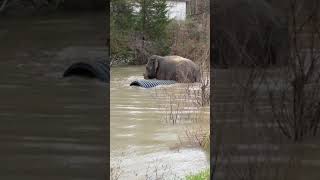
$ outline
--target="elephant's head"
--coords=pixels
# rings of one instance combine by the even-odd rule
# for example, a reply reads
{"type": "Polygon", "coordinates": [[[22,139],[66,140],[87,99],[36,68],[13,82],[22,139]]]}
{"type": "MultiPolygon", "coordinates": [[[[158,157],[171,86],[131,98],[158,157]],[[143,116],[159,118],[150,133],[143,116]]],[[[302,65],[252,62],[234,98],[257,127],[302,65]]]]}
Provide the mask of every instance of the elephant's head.
{"type": "Polygon", "coordinates": [[[161,57],[155,55],[151,56],[148,60],[147,64],[146,65],[146,69],[144,74],[143,74],[145,79],[151,79],[156,78],[157,71],[159,66],[159,58],[161,57]]]}

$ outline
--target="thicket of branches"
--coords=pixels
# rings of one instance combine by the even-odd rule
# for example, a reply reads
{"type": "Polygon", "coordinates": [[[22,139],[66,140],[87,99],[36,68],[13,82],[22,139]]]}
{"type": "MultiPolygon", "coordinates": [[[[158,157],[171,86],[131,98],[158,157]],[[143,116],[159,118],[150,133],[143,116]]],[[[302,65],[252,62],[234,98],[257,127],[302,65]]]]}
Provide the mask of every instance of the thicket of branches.
{"type": "Polygon", "coordinates": [[[286,68],[280,70],[280,74],[279,78],[268,79],[269,96],[273,114],[276,121],[281,131],[285,136],[294,141],[302,141],[309,136],[314,136],[317,134],[320,123],[320,88],[320,68],[319,64],[320,58],[320,18],[319,14],[320,2],[315,0],[311,0],[307,2],[301,1],[289,0],[288,5],[289,9],[286,14],[288,18],[288,28],[289,34],[288,39],[289,51],[287,56],[289,64],[286,68]],[[279,86],[280,83],[285,84],[277,93],[269,86],[279,86]]]}
{"type": "MultiPolygon", "coordinates": [[[[320,71],[319,67],[320,53],[320,2],[316,0],[302,1],[294,0],[276,1],[270,0],[266,1],[262,0],[227,0],[219,2],[228,6],[236,1],[243,6],[247,3],[249,11],[256,12],[256,16],[248,16],[248,11],[242,12],[244,16],[222,17],[230,12],[234,15],[242,9],[234,10],[228,8],[228,12],[217,14],[213,13],[213,18],[226,19],[225,23],[219,22],[213,24],[216,34],[214,34],[214,46],[221,49],[217,52],[223,53],[217,56],[213,54],[214,58],[224,58],[229,66],[230,87],[235,89],[233,97],[238,100],[233,103],[239,103],[239,116],[234,118],[239,121],[239,127],[235,126],[231,129],[227,129],[227,124],[214,121],[217,116],[213,116],[211,135],[214,135],[212,152],[213,158],[212,172],[213,180],[217,178],[216,171],[225,172],[225,179],[287,179],[283,177],[289,175],[287,171],[271,168],[275,162],[260,160],[267,156],[277,157],[277,154],[267,154],[265,149],[256,150],[252,158],[247,159],[248,163],[243,162],[242,168],[234,168],[236,155],[244,155],[237,150],[227,150],[224,137],[228,136],[227,131],[238,131],[243,133],[238,137],[234,137],[241,143],[245,142],[249,146],[255,146],[259,143],[267,143],[276,145],[280,148],[277,152],[288,152],[287,156],[300,159],[299,154],[293,150],[288,150],[286,146],[279,144],[280,139],[287,143],[302,144],[307,141],[311,142],[319,136],[320,116],[320,71]],[[280,38],[283,43],[284,50],[272,52],[270,40],[277,34],[266,27],[268,16],[265,15],[277,15],[282,21],[286,29],[280,38]],[[269,10],[260,10],[254,7],[256,2],[267,5],[269,10]],[[276,56],[278,62],[284,62],[284,67],[272,62],[276,56]],[[244,122],[253,127],[249,132],[245,132],[249,129],[243,127],[244,122]],[[247,22],[239,26],[243,19],[247,22]]],[[[214,100],[212,113],[219,112],[215,107],[216,101],[214,100]]],[[[276,30],[277,23],[268,27],[276,30]]],[[[220,11],[221,4],[216,3],[216,7],[220,11]]],[[[220,64],[221,59],[214,60],[220,64]]],[[[222,84],[215,84],[216,88],[222,84]]],[[[214,95],[217,99],[219,94],[214,95]]],[[[288,162],[287,166],[293,165],[288,162]]],[[[273,18],[269,19],[276,22],[273,18]]]]}
{"type": "Polygon", "coordinates": [[[141,0],[137,1],[119,0],[115,0],[111,2],[111,44],[112,58],[114,63],[123,63],[142,64],[146,63],[146,58],[152,54],[167,55],[179,55],[190,59],[196,62],[200,65],[206,63],[202,66],[208,71],[209,53],[209,36],[210,32],[209,15],[209,0],[193,0],[189,2],[190,4],[187,9],[188,15],[186,21],[177,21],[173,19],[168,19],[167,14],[166,16],[169,7],[165,0],[141,0]],[[134,6],[138,4],[142,7],[140,13],[136,14],[134,12],[134,6]],[[119,26],[116,24],[122,24],[119,26]]]}

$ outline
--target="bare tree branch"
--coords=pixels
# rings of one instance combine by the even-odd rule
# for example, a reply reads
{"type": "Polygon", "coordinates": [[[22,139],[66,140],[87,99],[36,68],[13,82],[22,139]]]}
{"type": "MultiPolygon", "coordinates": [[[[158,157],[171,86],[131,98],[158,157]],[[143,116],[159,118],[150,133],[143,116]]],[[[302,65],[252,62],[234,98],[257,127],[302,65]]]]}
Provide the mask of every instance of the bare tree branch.
{"type": "Polygon", "coordinates": [[[9,0],[3,0],[3,1],[0,7],[0,13],[1,13],[6,9],[7,5],[7,4],[9,0]]]}

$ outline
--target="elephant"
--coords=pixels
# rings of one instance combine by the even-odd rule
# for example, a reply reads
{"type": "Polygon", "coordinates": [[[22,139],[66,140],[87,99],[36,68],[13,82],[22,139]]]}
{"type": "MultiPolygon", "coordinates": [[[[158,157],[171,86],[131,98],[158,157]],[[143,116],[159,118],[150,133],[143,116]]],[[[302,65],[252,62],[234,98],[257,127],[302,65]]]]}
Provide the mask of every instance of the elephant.
{"type": "Polygon", "coordinates": [[[213,66],[218,68],[237,66],[257,66],[280,65],[287,65],[288,40],[287,21],[282,11],[278,10],[265,0],[216,0],[214,5],[215,9],[215,14],[212,19],[213,27],[212,47],[213,66]]]}
{"type": "Polygon", "coordinates": [[[150,56],[146,65],[145,73],[143,75],[145,80],[146,79],[171,80],[173,80],[177,82],[178,83],[190,83],[199,82],[201,79],[201,75],[199,66],[189,59],[184,58],[179,56],[163,56],[154,55],[150,56]]]}

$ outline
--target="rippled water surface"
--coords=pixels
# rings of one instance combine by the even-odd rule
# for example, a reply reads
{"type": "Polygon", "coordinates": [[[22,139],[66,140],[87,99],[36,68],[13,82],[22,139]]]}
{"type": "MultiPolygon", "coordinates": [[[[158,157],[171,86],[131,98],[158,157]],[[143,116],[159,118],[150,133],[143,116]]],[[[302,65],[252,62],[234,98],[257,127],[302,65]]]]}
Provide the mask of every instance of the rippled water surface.
{"type": "MultiPolygon", "coordinates": [[[[134,80],[143,78],[142,74],[144,70],[144,66],[126,66],[124,67],[113,67],[111,70],[111,90],[110,94],[111,122],[111,162],[113,166],[121,169],[121,174],[120,179],[142,179],[147,175],[155,178],[153,170],[158,169],[160,175],[164,175],[168,178],[179,177],[183,177],[188,174],[204,169],[208,166],[207,158],[205,152],[198,148],[188,148],[184,147],[176,148],[172,148],[180,144],[179,137],[183,137],[186,128],[198,123],[190,122],[189,116],[197,112],[191,113],[195,107],[187,106],[182,111],[180,122],[174,125],[169,121],[166,120],[167,105],[169,104],[168,97],[163,92],[161,87],[146,89],[138,87],[128,86],[134,80]],[[187,110],[189,112],[184,114],[187,110]]],[[[180,88],[179,85],[172,85],[164,87],[171,93],[180,88]]],[[[209,108],[204,108],[202,115],[205,118],[209,118],[209,108]]],[[[203,126],[210,126],[203,122],[203,126]]]]}
{"type": "Polygon", "coordinates": [[[82,60],[86,61],[104,58],[106,57],[105,41],[104,14],[61,14],[38,17],[4,18],[0,20],[0,70],[1,74],[0,79],[0,156],[1,162],[0,179],[66,179],[101,179],[106,171],[106,121],[108,114],[106,110],[108,103],[107,95],[108,85],[93,79],[86,79],[74,77],[63,79],[62,74],[67,67],[74,62],[82,60]]]}

